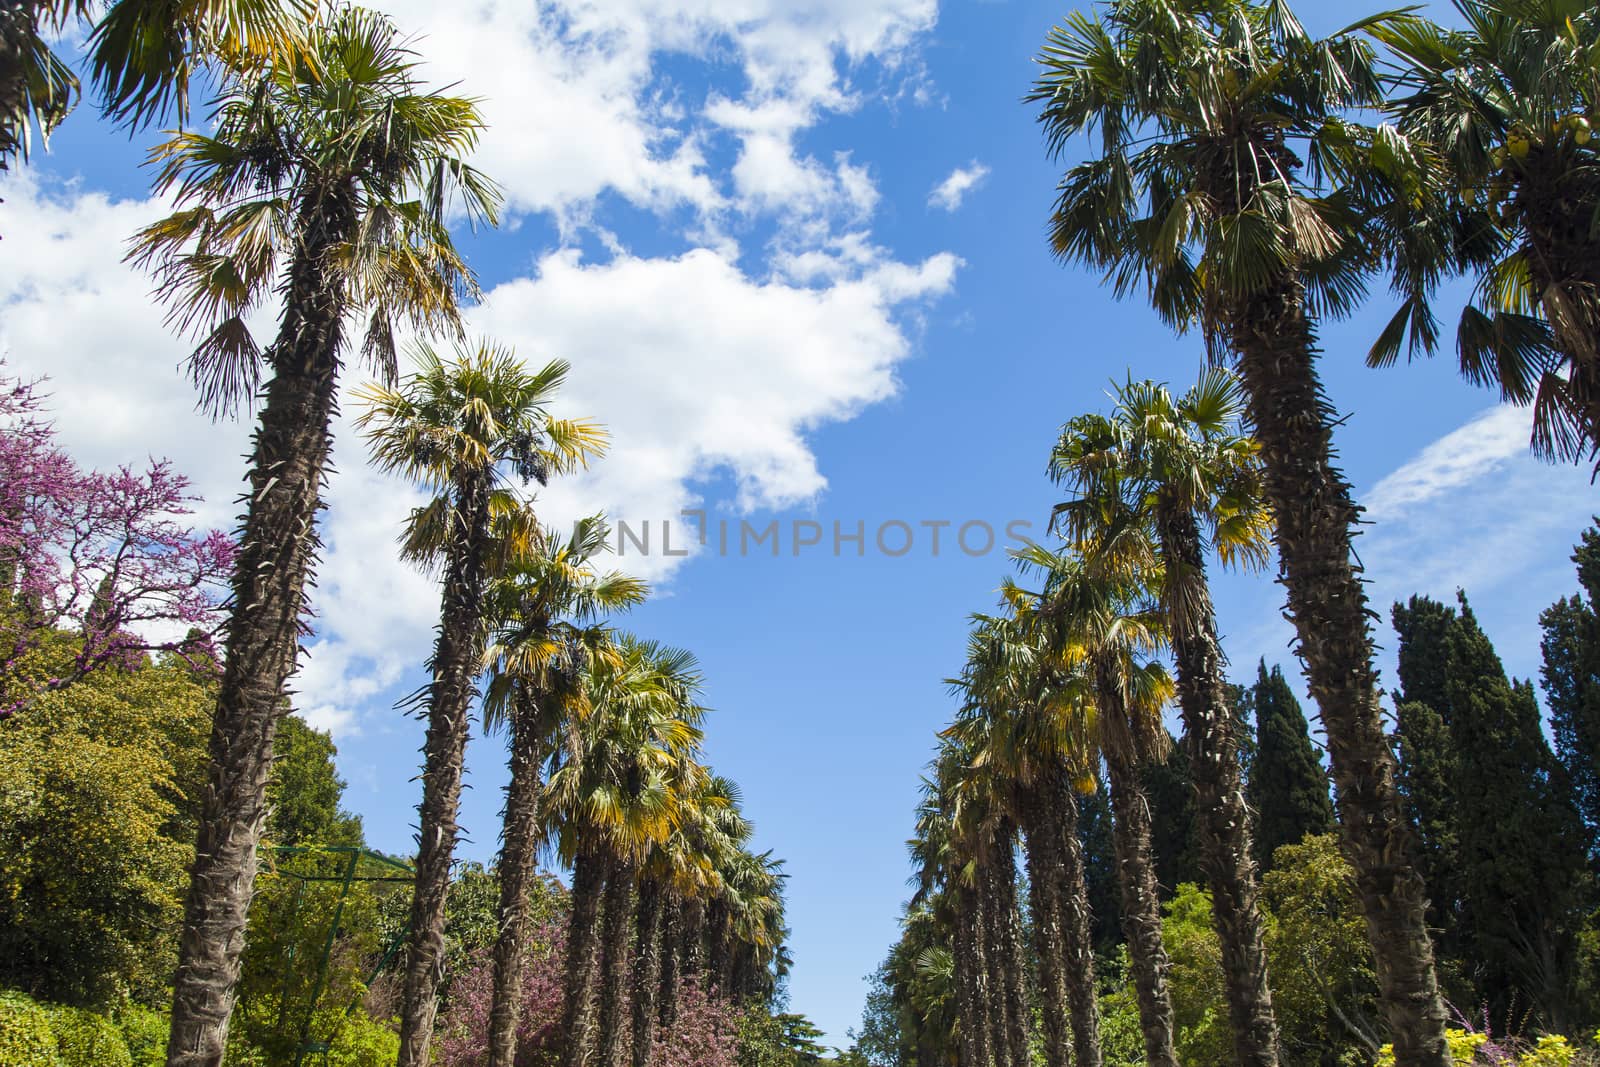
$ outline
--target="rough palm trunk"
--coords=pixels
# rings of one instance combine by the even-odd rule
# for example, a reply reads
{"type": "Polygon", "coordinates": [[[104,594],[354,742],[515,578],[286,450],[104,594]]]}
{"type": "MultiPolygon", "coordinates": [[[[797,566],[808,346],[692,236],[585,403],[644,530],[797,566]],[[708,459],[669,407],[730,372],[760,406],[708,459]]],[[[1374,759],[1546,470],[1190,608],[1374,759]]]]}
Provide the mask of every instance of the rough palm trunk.
{"type": "Polygon", "coordinates": [[[1089,902],[1082,843],[1078,833],[1079,815],[1077,796],[1066,770],[1062,767],[1053,778],[1051,810],[1058,824],[1060,866],[1057,899],[1061,909],[1060,923],[1064,950],[1064,973],[1071,1016],[1076,1067],[1102,1067],[1093,939],[1093,919],[1089,902]]]}
{"type": "Polygon", "coordinates": [[[1202,864],[1213,899],[1212,917],[1218,937],[1236,1061],[1240,1067],[1277,1067],[1278,1037],[1270,990],[1248,809],[1244,798],[1233,718],[1224,687],[1223,660],[1206,579],[1200,532],[1192,512],[1163,504],[1159,518],[1161,543],[1168,572],[1184,591],[1173,612],[1172,642],[1187,749],[1197,796],[1197,834],[1202,864]]]}
{"type": "Polygon", "coordinates": [[[601,1001],[599,1027],[599,1064],[603,1067],[625,1067],[630,1033],[627,1006],[630,991],[629,952],[634,924],[633,894],[635,878],[633,864],[623,859],[610,863],[604,890],[602,948],[599,988],[601,1001]]]}
{"type": "Polygon", "coordinates": [[[340,189],[308,201],[300,213],[300,244],[291,266],[282,325],[266,357],[272,371],[255,436],[226,630],[226,656],[209,745],[210,763],[180,941],[167,1060],[169,1067],[217,1067],[222,1061],[239,973],[258,844],[267,813],[266,796],[277,724],[288,708],[286,682],[297,668],[306,590],[319,550],[316,522],[331,442],[330,424],[335,411],[345,297],[329,254],[354,231],[357,214],[352,193],[340,189]]]}
{"type": "Polygon", "coordinates": [[[640,880],[636,913],[636,945],[631,984],[632,1034],[631,1067],[646,1067],[654,1047],[658,1018],[658,999],[662,973],[663,955],[662,951],[663,905],[661,885],[653,878],[645,877],[640,880]]]}
{"type": "Polygon", "coordinates": [[[1006,1054],[1012,1067],[1028,1067],[1030,1060],[1031,1013],[1029,1005],[1020,916],[1016,894],[1016,874],[1014,850],[1014,830],[1009,820],[1003,820],[993,843],[994,862],[987,868],[995,907],[996,946],[1000,957],[999,976],[1006,1054]]]}
{"type": "Polygon", "coordinates": [[[1174,1018],[1167,982],[1169,966],[1162,935],[1160,906],[1151,841],[1151,812],[1137,769],[1129,765],[1126,756],[1108,751],[1106,760],[1113,815],[1113,840],[1122,898],[1122,923],[1131,962],[1148,1067],[1178,1067],[1174,1044],[1174,1018]]]}
{"type": "Polygon", "coordinates": [[[957,985],[963,1061],[962,1067],[991,1067],[984,975],[983,926],[979,896],[975,889],[955,889],[958,901],[953,944],[953,962],[957,985]]]}
{"type": "Polygon", "coordinates": [[[1077,840],[1075,799],[1064,769],[1056,770],[1027,794],[1023,810],[1041,1021],[1046,1067],[1100,1067],[1101,1061],[1095,993],[1095,970],[1081,848],[1077,840]]]}
{"type": "Polygon", "coordinates": [[[682,900],[680,893],[669,891],[662,906],[661,961],[661,974],[658,999],[659,1003],[658,1018],[660,1026],[665,1030],[675,1025],[677,1016],[678,991],[682,973],[681,950],[682,900]]]}
{"type": "Polygon", "coordinates": [[[499,928],[494,949],[494,984],[489,1037],[489,1067],[512,1067],[516,1051],[516,1035],[523,1001],[523,976],[530,925],[529,889],[534,873],[539,803],[542,787],[540,774],[541,746],[534,727],[538,711],[530,695],[521,691],[514,700],[510,722],[511,739],[510,768],[503,819],[503,841],[498,870],[500,882],[499,928]]]}
{"type": "Polygon", "coordinates": [[[728,902],[719,896],[707,909],[706,985],[708,989],[716,988],[726,995],[731,992],[728,980],[731,917],[728,902]]]}
{"type": "Polygon", "coordinates": [[[575,862],[570,904],[565,983],[564,1038],[564,1067],[582,1067],[593,1062],[596,1042],[596,995],[600,964],[600,919],[604,873],[603,865],[596,856],[580,853],[575,862]]]}
{"type": "Polygon", "coordinates": [[[700,898],[689,898],[684,902],[680,914],[679,936],[680,943],[677,955],[681,978],[691,979],[705,991],[706,982],[705,977],[706,906],[700,898]]]}
{"type": "Polygon", "coordinates": [[[418,849],[403,995],[398,1067],[423,1067],[428,1064],[440,989],[446,961],[444,935],[451,869],[459,827],[457,822],[471,707],[483,643],[482,612],[488,545],[490,487],[486,477],[475,476],[455,488],[457,515],[447,551],[438,635],[431,663],[434,677],[429,689],[418,849]]]}
{"type": "Polygon", "coordinates": [[[1333,465],[1332,430],[1334,416],[1314,369],[1315,339],[1299,284],[1286,282],[1233,310],[1230,338],[1249,399],[1250,422],[1262,449],[1267,497],[1274,511],[1281,572],[1311,694],[1318,706],[1327,738],[1344,850],[1355,871],[1379,983],[1381,1003],[1399,1067],[1448,1067],[1450,1060],[1443,1036],[1446,1017],[1436,980],[1432,948],[1425,922],[1426,892],[1414,862],[1414,844],[1396,788],[1394,758],[1383,727],[1365,592],[1353,555],[1352,528],[1360,516],[1343,476],[1333,465]]]}
{"type": "Polygon", "coordinates": [[[1002,923],[1003,915],[991,867],[987,864],[979,864],[976,873],[977,882],[976,893],[981,923],[979,941],[982,946],[981,1010],[987,1032],[987,1047],[995,1067],[1021,1067],[1012,1062],[1006,1003],[1008,957],[1003,947],[1002,923]]]}

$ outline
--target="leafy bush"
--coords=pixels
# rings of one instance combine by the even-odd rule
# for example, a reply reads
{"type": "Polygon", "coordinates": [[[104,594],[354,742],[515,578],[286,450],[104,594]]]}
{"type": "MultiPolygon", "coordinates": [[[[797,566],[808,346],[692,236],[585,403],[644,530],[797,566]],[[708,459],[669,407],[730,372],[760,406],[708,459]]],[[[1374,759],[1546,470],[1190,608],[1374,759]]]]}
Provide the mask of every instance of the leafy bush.
{"type": "MultiPolygon", "coordinates": [[[[1453,1062],[1461,1067],[1471,1067],[1482,1064],[1492,1064],[1498,1067],[1573,1067],[1576,1053],[1565,1037],[1553,1035],[1543,1036],[1532,1042],[1515,1038],[1492,1042],[1488,1035],[1470,1030],[1452,1029],[1447,1031],[1446,1037],[1453,1062]]],[[[1395,1059],[1391,1045],[1383,1045],[1376,1067],[1393,1067],[1395,1059]]]]}
{"type": "Polygon", "coordinates": [[[12,992],[0,993],[0,1062],[9,1067],[63,1067],[48,1011],[23,994],[12,992]]]}
{"type": "Polygon", "coordinates": [[[131,1055],[122,1034],[110,1019],[90,1011],[68,1007],[56,1007],[50,1014],[58,1048],[59,1059],[63,1067],[132,1067],[131,1055]]]}
{"type": "Polygon", "coordinates": [[[130,1054],[132,1067],[164,1067],[166,1060],[165,1054],[170,1030],[170,1018],[164,1013],[140,1006],[130,1005],[118,1013],[117,1021],[130,1054]]]}

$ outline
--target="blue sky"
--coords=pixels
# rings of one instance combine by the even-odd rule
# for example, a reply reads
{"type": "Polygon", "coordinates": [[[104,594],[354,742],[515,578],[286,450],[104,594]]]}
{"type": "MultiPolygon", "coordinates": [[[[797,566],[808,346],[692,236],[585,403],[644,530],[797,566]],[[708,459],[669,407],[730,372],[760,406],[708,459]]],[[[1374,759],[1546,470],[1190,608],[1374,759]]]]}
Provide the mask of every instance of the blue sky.
{"type": "MultiPolygon", "coordinates": [[[[793,954],[792,1002],[842,1044],[860,1014],[862,979],[894,940],[917,777],[953,707],[941,680],[959,668],[968,612],[988,609],[1007,566],[1001,550],[973,557],[951,544],[963,522],[1044,524],[1052,498],[1043,463],[1061,421],[1102,404],[1109,379],[1127,373],[1186,383],[1201,365],[1197,342],[1172,338],[1139,303],[1116,304],[1090,274],[1054,262],[1042,237],[1056,175],[1025,105],[1034,52],[1065,7],[1026,0],[620,0],[532,5],[490,0],[464,13],[415,0],[379,4],[416,32],[431,75],[484,97],[491,124],[480,162],[511,194],[508,225],[464,240],[490,294],[473,325],[535,361],[561,355],[575,363],[566,410],[606,421],[615,435],[614,453],[589,476],[553,486],[541,505],[554,522],[598,509],[655,529],[655,555],[622,560],[658,582],[658,595],[626,625],[697,652],[708,675],[710,761],[742,784],[760,845],[788,859],[793,954]],[[675,519],[674,548],[696,528],[680,510],[705,510],[713,544],[682,559],[659,554],[660,521],[675,519]],[[781,551],[737,552],[738,522],[760,528],[780,522],[781,551]],[[892,557],[871,544],[877,529],[897,521],[915,534],[910,552],[892,557]],[[868,531],[865,554],[833,554],[833,525],[868,531]],[[794,522],[817,522],[823,543],[793,552],[794,522]],[[714,552],[717,521],[733,523],[734,551],[714,552]]],[[[1370,372],[1361,358],[1389,310],[1381,290],[1353,321],[1326,326],[1323,374],[1346,423],[1337,436],[1343,462],[1374,522],[1359,544],[1378,610],[1415,590],[1448,597],[1462,584],[1514,674],[1537,671],[1537,611],[1574,585],[1565,555],[1595,505],[1587,476],[1527,459],[1525,417],[1459,382],[1447,360],[1370,372]]],[[[58,132],[51,151],[0,185],[0,350],[15,371],[53,376],[62,437],[98,466],[168,455],[195,478],[208,523],[228,523],[248,427],[204,420],[177,368],[186,347],[166,332],[143,279],[119,263],[122,241],[161,211],[136,165],[148,140],[111,133],[83,111],[58,132]]],[[[417,683],[437,604],[432,588],[393,561],[393,530],[416,494],[365,469],[358,439],[342,425],[310,660],[298,684],[300,710],[337,734],[348,799],[379,848],[411,848],[421,727],[391,709],[417,683]]],[[[1218,579],[1219,621],[1238,677],[1261,657],[1292,667],[1279,589],[1266,574],[1218,579]]],[[[485,860],[494,853],[503,750],[495,739],[473,739],[462,855],[485,860]]],[[[1348,19],[1348,3],[1300,5],[1313,30],[1348,19]]],[[[898,551],[905,532],[888,526],[884,543],[898,551]]]]}

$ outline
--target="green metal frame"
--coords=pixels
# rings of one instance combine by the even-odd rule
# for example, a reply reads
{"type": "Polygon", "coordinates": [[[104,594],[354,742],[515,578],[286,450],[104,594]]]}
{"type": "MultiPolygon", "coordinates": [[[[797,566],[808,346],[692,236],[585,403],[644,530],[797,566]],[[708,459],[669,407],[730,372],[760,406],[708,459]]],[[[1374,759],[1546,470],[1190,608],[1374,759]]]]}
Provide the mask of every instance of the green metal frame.
{"type": "MultiPolygon", "coordinates": [[[[316,970],[316,975],[303,1017],[300,1021],[293,1067],[302,1067],[308,1054],[322,1053],[325,1060],[331,1041],[312,1041],[310,1032],[317,1005],[322,995],[345,904],[353,885],[389,882],[411,884],[416,876],[413,867],[365,848],[353,846],[278,846],[269,849],[275,858],[334,855],[343,857],[339,872],[331,875],[307,875],[283,868],[273,872],[298,881],[291,915],[298,916],[306,885],[314,883],[338,883],[340,891],[316,970]],[[358,873],[364,860],[404,874],[402,875],[372,875],[358,873]]],[[[398,953],[409,931],[409,922],[399,929],[366,979],[368,987],[384,971],[398,953]]],[[[295,946],[291,938],[285,957],[278,1029],[282,1034],[288,1022],[288,992],[293,973],[295,946]]],[[[341,1020],[349,1015],[360,1001],[355,997],[345,1008],[341,1020]]]]}

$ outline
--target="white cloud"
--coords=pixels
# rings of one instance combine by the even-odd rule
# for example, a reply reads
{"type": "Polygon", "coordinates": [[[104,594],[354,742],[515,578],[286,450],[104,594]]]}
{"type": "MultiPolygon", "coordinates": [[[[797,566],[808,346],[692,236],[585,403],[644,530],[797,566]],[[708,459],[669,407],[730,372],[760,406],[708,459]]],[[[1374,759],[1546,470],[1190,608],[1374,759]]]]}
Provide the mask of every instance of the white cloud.
{"type": "Polygon", "coordinates": [[[969,166],[956,168],[930,192],[928,203],[930,207],[937,207],[949,212],[958,210],[966,196],[980,185],[991,172],[987,166],[975,160],[969,166]]]}
{"type": "Polygon", "coordinates": [[[607,190],[654,211],[682,204],[712,215],[731,205],[742,212],[858,211],[866,196],[844,161],[821,161],[796,149],[797,136],[829,113],[853,109],[860,99],[850,77],[870,61],[891,76],[908,66],[915,39],[935,24],[937,0],[558,0],[540,5],[520,0],[487,0],[471,5],[442,5],[429,0],[382,0],[402,26],[417,33],[430,77],[481,98],[488,125],[480,152],[482,166],[506,186],[513,210],[549,210],[568,216],[607,190]],[[727,70],[744,84],[735,96],[662,74],[662,59],[688,56],[708,69],[727,70]],[[739,141],[739,162],[727,176],[708,166],[708,141],[730,135],[739,141]]]}
{"type": "Polygon", "coordinates": [[[1367,516],[1375,522],[1401,516],[1407,511],[1479,479],[1527,455],[1530,435],[1530,415],[1526,410],[1509,406],[1499,406],[1486,410],[1461,427],[1438,440],[1376,484],[1366,497],[1367,516]]]}
{"type": "MultiPolygon", "coordinates": [[[[545,520],[562,523],[600,509],[632,521],[673,519],[700,502],[699,480],[726,471],[738,485],[737,508],[779,508],[805,501],[827,485],[805,435],[823,423],[842,420],[895,393],[895,368],[912,350],[903,315],[950,289],[959,262],[948,253],[904,265],[859,235],[813,251],[806,278],[747,274],[731,250],[697,249],[663,260],[620,255],[605,263],[585,263],[572,251],[547,255],[533,276],[501,284],[471,316],[474,328],[512,345],[530,363],[561,355],[575,364],[561,410],[601,419],[615,434],[610,456],[586,475],[558,482],[540,497],[545,520]]],[[[61,439],[82,461],[98,466],[139,461],[150,454],[170,457],[206,498],[205,522],[230,527],[243,474],[249,421],[215,423],[193,409],[193,393],[178,368],[187,347],[167,332],[145,278],[120,261],[128,235],[166,210],[158,201],[114,200],[65,188],[46,194],[26,169],[2,185],[5,240],[30,254],[0,261],[0,349],[16,373],[50,376],[61,439]]],[[[427,578],[397,563],[393,541],[418,491],[367,466],[346,405],[339,423],[323,528],[325,551],[312,601],[317,629],[297,683],[298,704],[314,723],[346,733],[360,729],[373,704],[426,658],[437,609],[437,592],[427,578]]],[[[648,577],[663,578],[683,560],[658,553],[624,563],[648,577]]]]}

